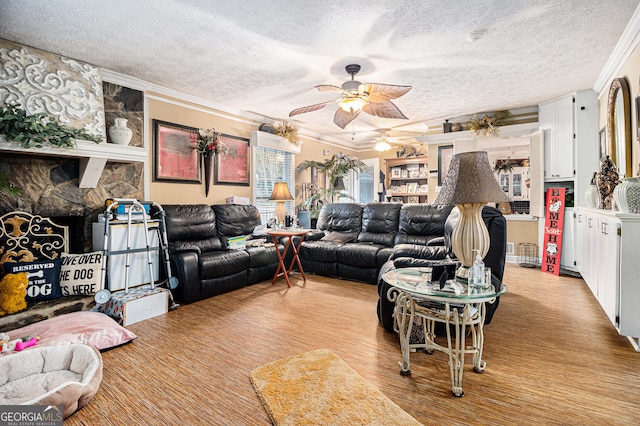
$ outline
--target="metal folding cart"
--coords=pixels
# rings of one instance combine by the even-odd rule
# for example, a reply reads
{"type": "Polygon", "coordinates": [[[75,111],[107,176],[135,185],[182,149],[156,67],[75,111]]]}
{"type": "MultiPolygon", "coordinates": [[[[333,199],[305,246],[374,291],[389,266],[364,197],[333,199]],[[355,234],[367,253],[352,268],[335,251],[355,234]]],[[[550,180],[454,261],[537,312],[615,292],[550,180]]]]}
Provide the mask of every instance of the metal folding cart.
{"type": "Polygon", "coordinates": [[[135,253],[146,253],[146,259],[150,282],[146,284],[152,291],[157,285],[166,287],[169,294],[170,304],[169,309],[174,309],[179,306],[174,300],[171,291],[177,287],[178,279],[172,275],[168,249],[168,243],[165,219],[165,212],[160,204],[150,201],[139,201],[135,199],[125,199],[113,198],[107,200],[104,215],[104,239],[102,269],[102,278],[103,288],[95,294],[96,303],[101,304],[106,303],[111,297],[111,284],[107,279],[107,272],[109,265],[109,258],[115,256],[125,256],[124,291],[126,295],[129,291],[131,270],[131,256],[135,253]],[[126,248],[113,250],[110,244],[111,233],[110,226],[115,213],[119,217],[126,216],[126,248]],[[146,215],[151,212],[151,207],[155,207],[154,221],[159,223],[157,228],[159,235],[159,245],[151,246],[149,235],[150,225],[146,215]],[[143,232],[145,239],[145,247],[132,248],[132,225],[137,226],[143,224],[143,232]],[[152,256],[153,251],[158,251],[158,259],[165,268],[165,279],[157,284],[154,278],[154,270],[152,256]]]}

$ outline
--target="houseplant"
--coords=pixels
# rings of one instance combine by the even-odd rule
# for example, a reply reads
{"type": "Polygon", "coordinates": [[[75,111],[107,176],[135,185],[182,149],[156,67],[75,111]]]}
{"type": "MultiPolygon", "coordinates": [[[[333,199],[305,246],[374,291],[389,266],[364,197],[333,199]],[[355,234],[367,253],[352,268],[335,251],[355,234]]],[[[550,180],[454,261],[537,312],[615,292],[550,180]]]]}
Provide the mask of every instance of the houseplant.
{"type": "Polygon", "coordinates": [[[312,218],[317,219],[320,210],[323,204],[329,202],[333,202],[342,197],[349,197],[344,188],[340,188],[340,182],[352,171],[361,172],[366,169],[367,165],[355,157],[338,152],[328,159],[322,162],[311,160],[306,160],[299,164],[296,169],[297,173],[301,173],[308,169],[314,169],[325,174],[328,184],[326,188],[320,188],[312,182],[312,189],[307,196],[298,207],[299,210],[310,210],[312,218]]]}
{"type": "Polygon", "coordinates": [[[44,113],[28,114],[25,110],[13,105],[5,105],[0,112],[0,134],[5,136],[6,140],[11,141],[19,142],[23,148],[40,148],[47,144],[63,148],[72,148],[76,146],[75,140],[78,139],[92,141],[98,143],[102,142],[103,138],[89,133],[82,129],[77,129],[64,125],[58,123],[55,118],[44,113]]]}

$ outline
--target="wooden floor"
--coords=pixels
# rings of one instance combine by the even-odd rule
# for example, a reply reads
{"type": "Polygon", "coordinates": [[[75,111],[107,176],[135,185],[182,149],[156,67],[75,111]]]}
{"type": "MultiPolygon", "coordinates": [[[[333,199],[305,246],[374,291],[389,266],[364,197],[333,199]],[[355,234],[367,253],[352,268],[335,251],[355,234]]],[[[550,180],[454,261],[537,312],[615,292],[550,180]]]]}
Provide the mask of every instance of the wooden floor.
{"type": "Polygon", "coordinates": [[[447,357],[443,354],[412,353],[412,376],[399,376],[400,353],[396,336],[383,330],[378,324],[375,308],[377,299],[376,286],[309,275],[306,284],[296,278],[289,290],[282,281],[273,286],[268,281],[190,305],[129,327],[139,336],[135,342],[103,353],[104,375],[101,388],[90,404],[65,421],[70,425],[266,425],[271,424],[249,381],[249,371],[267,362],[318,348],[328,348],[420,422],[430,425],[509,424],[631,425],[640,423],[640,356],[625,338],[618,335],[581,278],[558,277],[508,264],[505,281],[510,291],[504,295],[492,323],[485,328],[485,359],[488,364],[484,374],[475,374],[467,361],[463,383],[465,397],[452,397],[447,357]]]}

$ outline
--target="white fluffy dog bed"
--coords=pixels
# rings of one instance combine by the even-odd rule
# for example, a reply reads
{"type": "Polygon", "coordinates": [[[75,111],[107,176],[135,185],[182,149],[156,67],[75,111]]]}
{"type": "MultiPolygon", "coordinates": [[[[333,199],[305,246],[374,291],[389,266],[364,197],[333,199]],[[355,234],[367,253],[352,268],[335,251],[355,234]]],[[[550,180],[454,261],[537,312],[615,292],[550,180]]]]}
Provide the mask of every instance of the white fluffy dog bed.
{"type": "Polygon", "coordinates": [[[64,414],[65,418],[88,403],[96,393],[101,383],[103,365],[100,353],[90,346],[82,344],[67,345],[33,348],[8,356],[0,358],[0,405],[63,405],[64,414]]]}

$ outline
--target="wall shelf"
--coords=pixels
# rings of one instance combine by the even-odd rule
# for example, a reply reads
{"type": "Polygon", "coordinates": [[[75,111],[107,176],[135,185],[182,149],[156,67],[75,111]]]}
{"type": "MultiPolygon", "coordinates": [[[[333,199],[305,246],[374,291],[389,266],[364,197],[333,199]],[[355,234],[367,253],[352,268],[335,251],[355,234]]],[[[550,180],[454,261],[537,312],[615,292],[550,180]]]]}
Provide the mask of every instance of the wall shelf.
{"type": "Polygon", "coordinates": [[[80,165],[79,188],[95,188],[99,180],[107,161],[129,163],[146,162],[148,157],[147,149],[143,147],[136,147],[119,145],[103,142],[98,144],[94,142],[82,140],[76,140],[76,148],[60,148],[52,146],[47,146],[40,148],[24,148],[17,142],[7,141],[0,137],[0,152],[7,153],[53,157],[69,157],[79,159],[80,165]]]}

